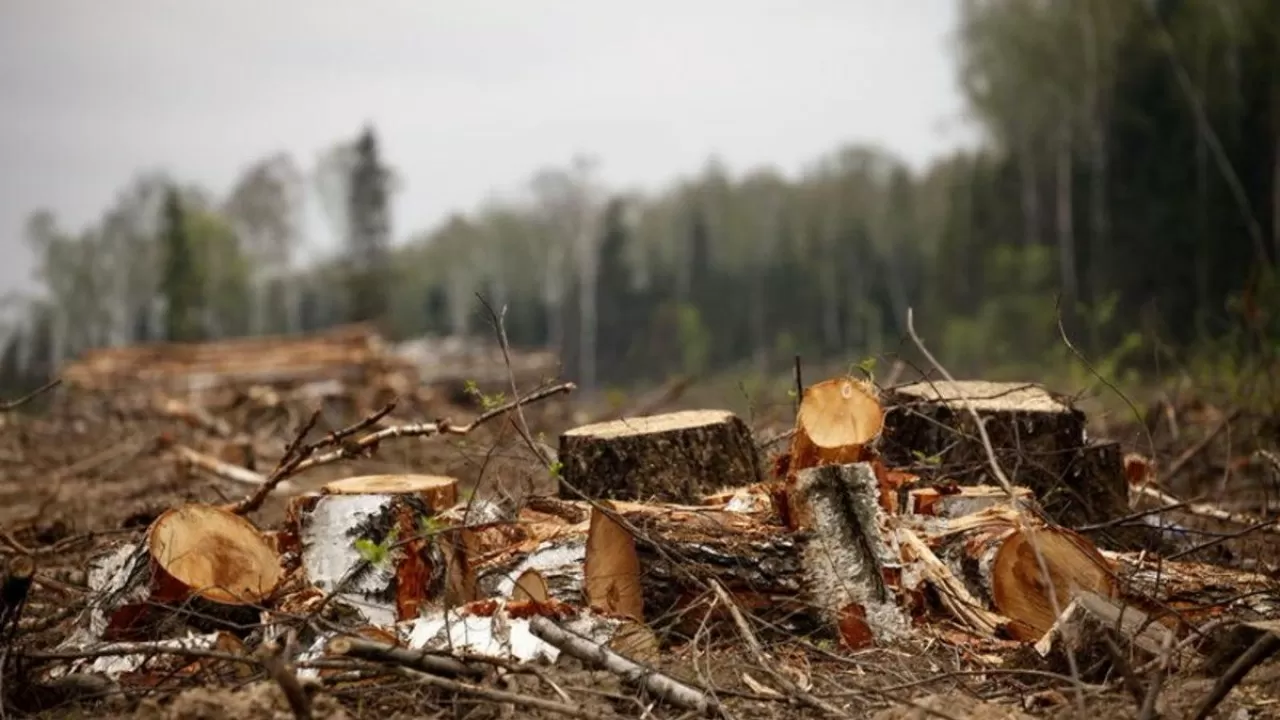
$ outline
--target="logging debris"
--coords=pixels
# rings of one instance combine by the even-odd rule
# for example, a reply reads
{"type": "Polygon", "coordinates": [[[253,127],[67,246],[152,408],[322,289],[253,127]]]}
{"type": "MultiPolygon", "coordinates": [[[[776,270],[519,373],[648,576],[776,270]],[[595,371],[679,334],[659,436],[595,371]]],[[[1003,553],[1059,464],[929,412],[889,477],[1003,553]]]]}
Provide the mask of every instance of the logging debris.
{"type": "MultiPolygon", "coordinates": [[[[67,538],[7,540],[2,620],[24,661],[6,666],[6,690],[23,680],[44,692],[93,676],[120,690],[236,684],[267,676],[299,717],[316,713],[315,694],[352,695],[411,680],[434,693],[416,702],[483,702],[584,718],[624,712],[628,696],[645,709],[722,716],[736,703],[794,701],[805,713],[846,714],[887,697],[855,684],[844,695],[814,686],[787,647],[801,638],[854,665],[866,653],[928,655],[941,648],[979,672],[1017,671],[1014,661],[1046,674],[1067,674],[1069,653],[1080,662],[1086,687],[1103,687],[1123,670],[1189,672],[1218,667],[1268,637],[1280,600],[1267,574],[1164,556],[1150,549],[1098,543],[1080,524],[1114,522],[1155,498],[1173,505],[1169,492],[1146,481],[1154,471],[1109,442],[1087,438],[1081,412],[1040,386],[920,383],[883,392],[868,382],[838,376],[804,388],[789,447],[773,457],[762,456],[745,421],[722,409],[658,413],[566,428],[569,415],[550,410],[548,426],[560,428],[558,467],[525,493],[484,492],[439,454],[428,462],[378,464],[402,444],[401,417],[448,417],[422,412],[431,394],[413,392],[392,411],[384,403],[412,384],[413,364],[371,358],[387,351],[354,329],[276,349],[279,339],[219,348],[176,347],[99,353],[75,365],[67,384],[90,397],[138,363],[151,363],[145,393],[122,396],[115,418],[154,417],[156,440],[129,445],[129,452],[161,458],[172,474],[195,471],[226,480],[237,493],[265,487],[307,447],[338,455],[271,486],[276,512],[238,512],[232,499],[188,498],[131,517],[123,538],[97,537],[78,577],[42,582],[35,569],[67,538]],[[701,653],[713,639],[742,637],[767,670],[734,669],[738,690],[725,692],[725,668],[693,673],[673,660],[701,653]],[[976,396],[999,462],[1016,467],[1013,490],[994,486],[957,396],[976,396]],[[58,581],[85,602],[44,629],[59,636],[48,648],[23,607],[51,604],[58,581]],[[617,684],[612,699],[590,701],[545,673],[574,666],[617,684]],[[321,402],[340,417],[280,448],[280,436],[316,420],[298,408],[321,402]],[[331,381],[368,383],[346,397],[331,381]]],[[[68,427],[106,417],[63,407],[68,427]]],[[[1254,517],[1224,510],[1220,522],[1252,521],[1254,517]]],[[[85,703],[109,694],[96,684],[85,703]]],[[[61,464],[67,477],[90,471],[61,464]]]]}

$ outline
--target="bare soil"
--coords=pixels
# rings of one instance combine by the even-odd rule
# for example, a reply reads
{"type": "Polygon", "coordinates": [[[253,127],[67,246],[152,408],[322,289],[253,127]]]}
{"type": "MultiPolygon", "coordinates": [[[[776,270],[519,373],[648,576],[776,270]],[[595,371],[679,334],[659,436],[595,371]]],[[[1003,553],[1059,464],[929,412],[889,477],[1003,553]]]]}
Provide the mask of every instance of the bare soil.
{"type": "MultiPolygon", "coordinates": [[[[0,415],[0,524],[9,545],[22,545],[37,558],[38,576],[3,680],[12,700],[27,695],[24,684],[52,661],[25,658],[62,640],[66,627],[52,621],[84,603],[85,561],[92,552],[138,533],[162,510],[187,502],[224,503],[241,498],[251,488],[181,467],[162,449],[163,440],[207,448],[208,436],[182,422],[141,411],[122,412],[110,397],[88,397],[61,387],[34,412],[0,415]]],[[[667,649],[661,670],[707,689],[737,718],[822,718],[812,699],[840,709],[847,717],[898,720],[930,717],[971,718],[1139,718],[1138,704],[1115,675],[1080,688],[1070,679],[1005,646],[955,640],[956,633],[941,625],[920,630],[913,646],[839,654],[824,640],[800,638],[767,648],[763,665],[747,651],[741,638],[704,635],[667,649]]],[[[551,492],[553,481],[509,423],[499,421],[468,437],[408,438],[382,444],[374,457],[321,467],[294,479],[304,490],[336,478],[367,473],[414,472],[453,475],[478,493],[551,492]]],[[[175,677],[150,688],[134,688],[88,704],[61,701],[30,715],[48,718],[101,718],[283,720],[294,717],[279,688],[260,674],[228,683],[175,677]]],[[[427,689],[407,678],[378,684],[322,688],[314,695],[314,717],[331,719],[562,717],[559,712],[521,707],[427,689]]],[[[485,679],[485,686],[576,706],[583,717],[690,717],[687,713],[643,696],[615,676],[566,659],[536,674],[515,674],[485,679]]],[[[1235,720],[1280,717],[1280,663],[1257,668],[1211,717],[1235,720]]],[[[240,433],[270,435],[276,454],[258,458],[258,471],[269,471],[302,416],[285,417],[241,407],[222,414],[240,433]]],[[[1159,709],[1166,720],[1188,717],[1215,679],[1186,675],[1164,679],[1159,709]]],[[[1188,462],[1184,487],[1193,489],[1236,460],[1241,440],[1237,431],[1234,450],[1213,444],[1188,462]]],[[[530,423],[548,444],[574,420],[564,402],[525,410],[530,423]]],[[[1176,458],[1212,429],[1217,415],[1162,440],[1162,454],[1176,458]]],[[[443,400],[434,406],[415,409],[410,421],[447,417],[462,423],[480,409],[443,400]]],[[[274,497],[250,518],[262,528],[275,527],[282,519],[286,498],[274,497]]],[[[335,416],[322,421],[319,431],[333,430],[351,418],[335,416]]],[[[18,717],[25,709],[14,704],[7,713],[18,717]]]]}

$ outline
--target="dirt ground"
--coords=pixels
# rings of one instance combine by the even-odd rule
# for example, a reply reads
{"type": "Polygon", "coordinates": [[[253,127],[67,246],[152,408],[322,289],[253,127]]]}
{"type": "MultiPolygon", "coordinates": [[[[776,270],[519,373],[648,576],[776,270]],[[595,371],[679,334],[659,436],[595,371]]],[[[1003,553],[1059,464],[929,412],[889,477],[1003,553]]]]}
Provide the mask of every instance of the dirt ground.
{"type": "MultiPolygon", "coordinates": [[[[126,410],[108,397],[91,397],[64,386],[42,400],[40,412],[0,414],[0,523],[10,556],[18,545],[37,558],[38,574],[4,679],[10,714],[32,713],[42,717],[282,720],[295,717],[278,686],[257,674],[227,682],[194,683],[190,678],[171,678],[148,688],[131,688],[82,705],[64,687],[51,698],[23,685],[54,660],[26,658],[62,640],[66,626],[54,622],[84,604],[85,558],[104,547],[140,533],[161,511],[188,502],[227,503],[243,497],[250,488],[181,465],[165,450],[174,443],[209,449],[219,445],[202,429],[146,410],[126,410]]],[[[764,662],[746,650],[740,637],[696,637],[668,647],[659,669],[710,691],[734,717],[755,719],[823,717],[832,708],[848,717],[889,719],[926,718],[1140,718],[1137,701],[1114,670],[1081,685],[1054,668],[1000,645],[956,644],[945,627],[921,629],[909,646],[839,654],[823,639],[789,638],[766,645],[764,662]]],[[[303,490],[339,477],[370,473],[409,472],[451,475],[481,493],[547,492],[554,482],[509,424],[497,422],[467,437],[404,438],[382,444],[374,457],[321,467],[294,479],[303,490]]],[[[372,686],[360,683],[322,687],[314,694],[314,718],[529,718],[563,716],[565,710],[529,708],[426,687],[402,677],[372,686]]],[[[483,685],[574,707],[578,717],[693,717],[690,713],[642,695],[615,676],[564,659],[554,667],[487,678],[483,685]]],[[[255,466],[269,472],[301,418],[296,409],[263,410],[246,405],[229,407],[219,413],[239,433],[258,437],[255,466]]],[[[1237,720],[1280,718],[1280,662],[1257,668],[1210,717],[1237,720]]],[[[1262,446],[1270,439],[1239,417],[1234,449],[1211,444],[1187,461],[1185,488],[1237,465],[1244,435],[1251,432],[1262,446]]],[[[1186,718],[1216,679],[1188,673],[1162,680],[1158,718],[1186,718]]],[[[553,401],[525,412],[535,434],[554,448],[556,433],[575,423],[568,403],[553,401]]],[[[1178,438],[1161,437],[1162,453],[1173,458],[1193,447],[1222,420],[1220,414],[1188,422],[1178,438]]],[[[463,423],[480,409],[451,399],[395,415],[417,421],[445,417],[463,423]]],[[[261,528],[274,528],[282,521],[286,498],[276,496],[250,518],[261,528]]],[[[318,432],[333,430],[350,419],[334,412],[322,422],[318,432]]],[[[1131,426],[1119,430],[1131,436],[1141,434],[1131,426]]]]}

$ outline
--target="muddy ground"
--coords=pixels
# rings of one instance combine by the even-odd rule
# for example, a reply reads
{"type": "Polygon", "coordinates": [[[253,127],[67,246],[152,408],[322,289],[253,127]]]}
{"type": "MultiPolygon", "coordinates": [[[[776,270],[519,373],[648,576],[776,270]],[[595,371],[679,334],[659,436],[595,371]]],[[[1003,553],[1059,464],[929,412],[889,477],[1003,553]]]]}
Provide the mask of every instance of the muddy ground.
{"type": "MultiPolygon", "coordinates": [[[[225,443],[182,421],[122,403],[117,398],[60,387],[25,412],[0,415],[0,524],[10,557],[19,545],[37,557],[38,575],[4,677],[9,716],[257,720],[294,718],[278,687],[258,673],[219,682],[176,678],[81,703],[66,693],[34,698],[29,680],[55,660],[36,657],[64,637],[66,626],[57,622],[84,603],[85,559],[105,546],[138,534],[160,511],[188,502],[226,503],[241,498],[250,488],[178,464],[165,449],[175,442],[215,453],[225,443]]],[[[1061,669],[999,644],[954,643],[954,630],[938,625],[920,629],[912,646],[838,654],[827,638],[795,638],[766,645],[764,663],[747,651],[741,637],[704,634],[669,647],[658,668],[708,690],[737,718],[822,718],[821,705],[856,718],[1139,718],[1138,702],[1117,671],[1104,672],[1078,684],[1061,669]]],[[[1189,492],[1216,487],[1222,496],[1270,494],[1264,463],[1249,459],[1256,448],[1275,449],[1271,418],[1200,402],[1181,408],[1177,434],[1153,420],[1148,428],[1110,418],[1107,431],[1135,450],[1173,459],[1194,450],[1183,464],[1178,489],[1189,492]]],[[[496,422],[467,437],[404,438],[384,443],[373,457],[321,467],[293,479],[304,490],[335,478],[366,473],[415,472],[450,475],[481,493],[549,492],[554,482],[509,423],[496,422]]],[[[314,699],[315,718],[437,718],[560,717],[563,712],[522,707],[427,688],[402,677],[377,684],[321,688],[314,699]]],[[[692,715],[641,695],[617,677],[565,659],[553,667],[486,680],[486,686],[575,706],[580,717],[688,717],[692,715]]],[[[268,473],[306,412],[295,407],[261,408],[245,402],[216,410],[236,432],[258,437],[253,465],[268,473]]],[[[1280,718],[1280,662],[1256,669],[1211,718],[1280,718]]],[[[1159,718],[1187,718],[1216,679],[1190,673],[1161,680],[1159,718]]],[[[584,418],[559,398],[524,411],[534,435],[554,447],[557,433],[584,418]]],[[[447,417],[462,423],[479,413],[478,403],[445,392],[436,403],[398,410],[393,416],[414,421],[447,417]]],[[[250,518],[262,529],[278,526],[287,498],[273,497],[250,518]]],[[[1236,553],[1270,563],[1271,544],[1252,545],[1243,537],[1231,539],[1236,553]]],[[[783,427],[786,412],[773,412],[756,423],[761,438],[783,427]]],[[[335,409],[323,416],[318,432],[332,430],[352,418],[335,409]]],[[[786,398],[757,399],[764,407],[786,409],[786,398]]],[[[1152,677],[1136,678],[1144,688],[1152,677]]]]}

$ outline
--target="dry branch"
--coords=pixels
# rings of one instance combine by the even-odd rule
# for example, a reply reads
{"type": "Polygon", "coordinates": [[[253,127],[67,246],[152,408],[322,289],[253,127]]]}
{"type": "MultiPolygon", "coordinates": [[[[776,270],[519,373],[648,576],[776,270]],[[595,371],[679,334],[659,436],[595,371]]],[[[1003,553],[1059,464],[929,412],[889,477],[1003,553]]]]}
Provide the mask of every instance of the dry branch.
{"type": "MultiPolygon", "coordinates": [[[[189,466],[203,470],[212,474],[219,478],[243,484],[261,487],[267,483],[268,477],[238,465],[234,465],[197,451],[188,447],[178,445],[171,448],[179,461],[189,466]]],[[[284,492],[293,492],[297,489],[290,483],[286,481],[275,483],[274,488],[284,492]]]]}
{"type": "Polygon", "coordinates": [[[530,631],[536,636],[579,660],[607,669],[629,683],[640,687],[652,695],[683,709],[690,710],[709,717],[725,717],[725,711],[717,701],[699,690],[670,677],[636,663],[590,640],[563,629],[545,617],[535,617],[530,622],[530,631]]]}

